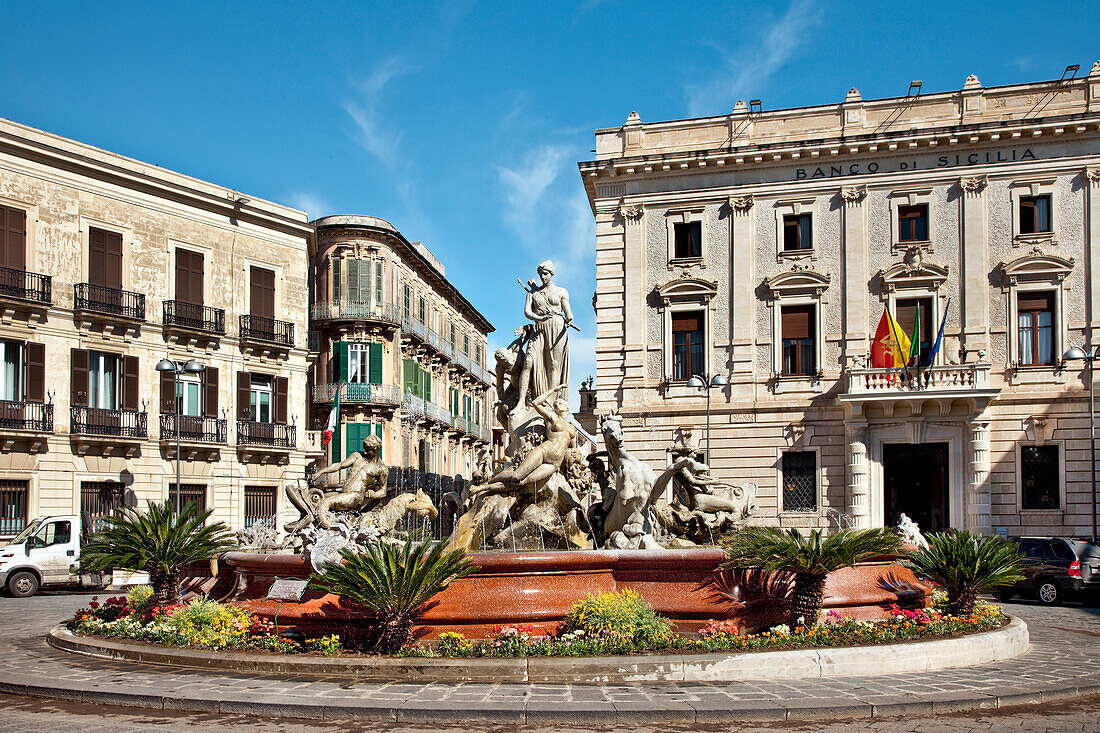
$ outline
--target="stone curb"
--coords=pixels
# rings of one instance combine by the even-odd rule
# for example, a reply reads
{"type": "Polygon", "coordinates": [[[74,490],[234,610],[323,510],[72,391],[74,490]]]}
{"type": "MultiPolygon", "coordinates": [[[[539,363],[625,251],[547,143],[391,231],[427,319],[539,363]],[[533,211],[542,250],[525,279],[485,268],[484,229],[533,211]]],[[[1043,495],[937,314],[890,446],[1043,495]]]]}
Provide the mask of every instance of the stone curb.
{"type": "Polygon", "coordinates": [[[593,684],[653,682],[734,682],[858,675],[871,676],[919,672],[980,665],[1013,658],[1029,650],[1027,624],[1015,617],[1001,629],[957,638],[866,647],[846,647],[732,654],[658,655],[621,656],[616,658],[588,657],[478,658],[449,659],[433,658],[333,658],[161,648],[113,640],[77,636],[60,624],[49,631],[47,642],[57,649],[101,659],[252,673],[354,677],[358,681],[395,681],[422,683],[496,682],[501,683],[593,684]]]}

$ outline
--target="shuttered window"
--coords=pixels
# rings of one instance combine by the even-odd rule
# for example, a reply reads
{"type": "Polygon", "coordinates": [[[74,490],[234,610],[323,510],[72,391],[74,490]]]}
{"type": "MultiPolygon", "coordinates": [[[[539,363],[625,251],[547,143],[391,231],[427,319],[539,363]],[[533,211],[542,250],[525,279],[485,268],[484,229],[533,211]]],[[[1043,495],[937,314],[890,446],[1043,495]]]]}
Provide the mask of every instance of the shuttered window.
{"type": "Polygon", "coordinates": [[[415,360],[405,359],[403,362],[403,383],[404,391],[411,393],[415,396],[421,397],[421,386],[419,374],[419,367],[415,360]]]}
{"type": "Polygon", "coordinates": [[[1050,292],[1020,292],[1017,297],[1018,353],[1019,364],[1027,366],[1052,365],[1056,351],[1054,333],[1054,294],[1050,292]]]}
{"type": "Polygon", "coordinates": [[[275,275],[273,271],[262,267],[250,266],[250,315],[263,318],[274,319],[274,295],[275,291],[274,282],[275,275]]]}
{"type": "Polygon", "coordinates": [[[204,257],[202,253],[176,248],[176,300],[196,305],[202,305],[204,301],[204,257]]]}
{"type": "Polygon", "coordinates": [[[813,305],[798,305],[796,306],[783,306],[781,312],[782,346],[782,374],[787,375],[810,375],[816,373],[816,336],[815,309],[813,305]]]}
{"type": "Polygon", "coordinates": [[[17,270],[25,270],[26,264],[26,214],[23,210],[7,206],[0,205],[0,267],[5,267],[17,270]]]}
{"type": "Polygon", "coordinates": [[[372,343],[356,343],[338,342],[336,346],[340,366],[337,381],[355,384],[382,384],[382,344],[372,343]]]}
{"type": "Polygon", "coordinates": [[[332,285],[332,299],[338,302],[341,298],[342,287],[341,289],[341,278],[342,260],[334,257],[331,261],[332,285]]]}
{"type": "Polygon", "coordinates": [[[122,234],[91,227],[89,233],[89,248],[88,275],[90,284],[116,289],[122,289],[122,234]]]}
{"type": "Polygon", "coordinates": [[[672,313],[672,339],[673,355],[672,364],[674,380],[686,380],[695,375],[701,375],[706,373],[704,341],[704,313],[699,311],[672,313]]]}

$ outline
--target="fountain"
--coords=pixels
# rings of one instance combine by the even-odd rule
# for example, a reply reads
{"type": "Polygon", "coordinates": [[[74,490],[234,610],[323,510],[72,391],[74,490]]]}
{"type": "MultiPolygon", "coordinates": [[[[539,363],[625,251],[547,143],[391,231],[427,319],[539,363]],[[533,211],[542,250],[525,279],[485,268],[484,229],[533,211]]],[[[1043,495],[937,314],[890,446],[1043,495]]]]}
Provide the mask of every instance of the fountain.
{"type": "MultiPolygon", "coordinates": [[[[554,265],[547,261],[537,267],[541,282],[526,282],[524,314],[531,322],[516,330],[516,340],[496,353],[496,417],[509,434],[508,464],[493,473],[488,457],[482,457],[472,486],[442,495],[448,510],[458,515],[448,545],[466,551],[481,569],[441,592],[420,623],[419,634],[431,638],[445,631],[459,631],[473,638],[484,637],[498,624],[527,623],[544,633],[554,632],[572,604],[587,594],[633,588],[681,631],[695,631],[712,619],[734,619],[742,629],[754,630],[780,622],[786,609],[787,579],[718,570],[726,554],[713,546],[715,538],[748,522],[757,512],[755,484],[732,485],[710,477],[709,466],[699,461],[692,426],[683,426],[670,450],[671,464],[658,472],[626,450],[621,418],[613,412],[601,418],[602,451],[581,448],[568,411],[568,335],[573,326],[568,292],[553,282],[554,265]]],[[[278,604],[263,599],[275,578],[305,578],[343,549],[378,542],[401,541],[439,511],[426,493],[404,493],[386,501],[389,471],[380,459],[378,438],[368,437],[361,452],[316,473],[308,487],[288,489],[288,497],[302,515],[285,526],[291,541],[303,554],[228,553],[222,561],[234,570],[232,584],[218,580],[210,594],[242,603],[255,613],[272,617],[278,604]],[[348,474],[340,485],[325,487],[318,479],[345,470],[348,474]]],[[[928,591],[908,570],[885,558],[834,573],[828,578],[824,608],[858,618],[881,618],[892,603],[910,607],[925,603],[928,591]]],[[[309,592],[300,603],[282,603],[279,623],[296,625],[307,635],[337,632],[360,617],[336,597],[309,592]]]]}

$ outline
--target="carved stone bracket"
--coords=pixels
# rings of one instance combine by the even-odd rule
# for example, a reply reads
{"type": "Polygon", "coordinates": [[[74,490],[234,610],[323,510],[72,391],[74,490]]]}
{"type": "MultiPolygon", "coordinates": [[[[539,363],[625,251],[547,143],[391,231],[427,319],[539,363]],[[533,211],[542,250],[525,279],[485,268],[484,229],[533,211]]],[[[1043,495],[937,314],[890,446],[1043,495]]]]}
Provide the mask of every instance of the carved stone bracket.
{"type": "Polygon", "coordinates": [[[741,196],[730,196],[727,202],[730,211],[737,215],[745,215],[750,211],[754,204],[754,197],[751,193],[741,196]]]}
{"type": "Polygon", "coordinates": [[[1085,168],[1084,174],[1087,181],[1089,181],[1092,186],[1100,186],[1100,167],[1096,167],[1092,168],[1085,168]]]}
{"type": "Polygon", "coordinates": [[[855,206],[860,204],[866,198],[868,190],[866,185],[851,186],[842,187],[840,193],[842,198],[848,206],[855,206]]]}
{"type": "Polygon", "coordinates": [[[960,178],[959,185],[966,196],[971,197],[980,195],[987,185],[987,179],[985,175],[980,176],[966,177],[960,178]]]}
{"type": "Polygon", "coordinates": [[[625,222],[638,222],[641,218],[644,212],[644,208],[640,205],[634,204],[626,204],[624,200],[620,199],[619,205],[617,211],[619,217],[625,222]]]}

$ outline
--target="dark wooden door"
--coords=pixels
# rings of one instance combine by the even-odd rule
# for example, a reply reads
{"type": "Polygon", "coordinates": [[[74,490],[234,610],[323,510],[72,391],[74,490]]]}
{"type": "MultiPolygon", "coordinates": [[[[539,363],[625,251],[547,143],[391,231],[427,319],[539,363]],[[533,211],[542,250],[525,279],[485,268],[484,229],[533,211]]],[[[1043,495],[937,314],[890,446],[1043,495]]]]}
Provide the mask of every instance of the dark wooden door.
{"type": "Polygon", "coordinates": [[[252,266],[250,270],[250,315],[270,319],[274,319],[274,272],[268,269],[252,266]]]}
{"type": "Polygon", "coordinates": [[[113,289],[122,289],[122,238],[120,234],[99,229],[94,227],[90,229],[88,274],[90,283],[113,289]]]}
{"type": "Polygon", "coordinates": [[[203,291],[204,287],[204,257],[202,253],[176,248],[176,300],[200,306],[204,303],[203,291]]]}

